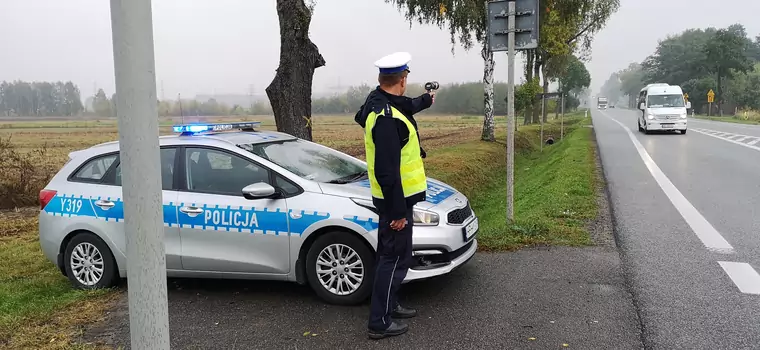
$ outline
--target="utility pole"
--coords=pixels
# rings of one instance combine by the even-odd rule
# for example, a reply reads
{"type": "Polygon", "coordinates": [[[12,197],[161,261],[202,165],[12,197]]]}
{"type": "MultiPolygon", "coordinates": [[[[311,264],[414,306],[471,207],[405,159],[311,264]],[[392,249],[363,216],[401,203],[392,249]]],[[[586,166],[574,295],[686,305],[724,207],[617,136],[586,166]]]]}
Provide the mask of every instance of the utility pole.
{"type": "Polygon", "coordinates": [[[514,221],[514,158],[515,154],[514,149],[514,136],[515,132],[514,128],[515,122],[514,97],[514,93],[515,37],[515,2],[511,1],[508,4],[508,93],[508,104],[507,147],[507,217],[509,222],[514,221]]]}
{"type": "Polygon", "coordinates": [[[508,59],[507,120],[507,143],[506,147],[507,169],[507,196],[506,214],[508,222],[512,222],[514,217],[514,134],[516,129],[514,105],[514,76],[515,56],[517,50],[537,49],[538,37],[538,0],[500,0],[487,2],[488,45],[491,52],[507,51],[508,59]]]}
{"type": "Polygon", "coordinates": [[[124,209],[124,226],[126,241],[128,292],[131,346],[135,350],[161,350],[170,348],[168,321],[167,287],[163,224],[158,122],[156,98],[156,84],[152,24],[151,0],[111,0],[110,5],[117,103],[117,112],[123,182],[122,186],[124,209]]]}
{"type": "Polygon", "coordinates": [[[565,95],[563,91],[561,91],[561,136],[561,140],[563,139],[564,131],[564,126],[565,106],[565,95]]]}

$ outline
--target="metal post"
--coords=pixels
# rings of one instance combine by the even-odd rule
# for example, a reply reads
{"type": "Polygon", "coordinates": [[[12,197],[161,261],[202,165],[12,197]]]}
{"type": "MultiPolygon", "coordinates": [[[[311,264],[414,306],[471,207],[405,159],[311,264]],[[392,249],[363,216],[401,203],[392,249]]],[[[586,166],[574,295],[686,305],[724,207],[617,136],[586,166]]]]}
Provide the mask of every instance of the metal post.
{"type": "Polygon", "coordinates": [[[546,96],[542,93],[541,113],[540,122],[540,152],[544,151],[543,150],[544,138],[543,134],[544,128],[543,116],[544,116],[545,105],[546,99],[545,101],[546,96]]]}
{"type": "Polygon", "coordinates": [[[507,107],[508,111],[507,140],[507,218],[508,222],[514,221],[514,135],[515,131],[514,82],[515,48],[515,19],[516,5],[513,0],[508,3],[508,96],[507,107]]]}
{"type": "Polygon", "coordinates": [[[122,186],[124,209],[124,227],[126,240],[128,292],[131,345],[133,349],[161,350],[170,348],[168,322],[167,288],[163,225],[158,123],[151,4],[151,0],[110,0],[116,89],[118,126],[122,175],[122,186]]]}
{"type": "Polygon", "coordinates": [[[561,140],[563,139],[564,129],[564,118],[565,112],[564,107],[565,101],[565,96],[563,92],[561,95],[561,140]]]}

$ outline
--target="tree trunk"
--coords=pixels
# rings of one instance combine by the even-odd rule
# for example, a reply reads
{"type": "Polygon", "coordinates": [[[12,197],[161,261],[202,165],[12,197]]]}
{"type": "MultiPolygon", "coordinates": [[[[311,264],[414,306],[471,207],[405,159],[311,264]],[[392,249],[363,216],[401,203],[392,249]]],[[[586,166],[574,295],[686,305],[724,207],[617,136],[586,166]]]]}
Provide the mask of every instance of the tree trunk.
{"type": "Polygon", "coordinates": [[[489,49],[487,45],[484,45],[481,51],[481,55],[484,60],[484,73],[483,77],[484,89],[484,121],[481,139],[485,141],[495,141],[494,127],[495,129],[494,120],[494,68],[495,64],[493,54],[489,49]]]}
{"type": "MultiPolygon", "coordinates": [[[[526,82],[531,83],[533,79],[533,66],[535,57],[534,54],[535,50],[527,50],[526,69],[526,82]]],[[[533,104],[526,106],[524,113],[524,125],[530,124],[533,111],[533,104]]]]}
{"type": "Polygon", "coordinates": [[[274,114],[277,130],[307,140],[312,140],[311,102],[313,76],[315,69],[325,65],[325,61],[317,47],[309,38],[309,29],[312,13],[306,5],[303,0],[277,0],[277,9],[279,20],[281,44],[279,66],[273,80],[266,89],[274,114]]]}
{"type": "Polygon", "coordinates": [[[545,70],[546,66],[542,71],[543,86],[542,90],[543,94],[542,99],[542,105],[543,115],[541,116],[543,123],[547,122],[548,111],[548,107],[546,95],[548,93],[549,87],[549,83],[545,70]]]}

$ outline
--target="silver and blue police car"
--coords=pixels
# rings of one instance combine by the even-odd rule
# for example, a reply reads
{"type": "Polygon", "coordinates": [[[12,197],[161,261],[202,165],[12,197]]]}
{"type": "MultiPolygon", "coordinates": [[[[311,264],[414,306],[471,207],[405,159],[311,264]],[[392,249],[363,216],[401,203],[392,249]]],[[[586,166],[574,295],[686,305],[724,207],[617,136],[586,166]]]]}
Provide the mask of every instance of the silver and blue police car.
{"type": "MultiPolygon", "coordinates": [[[[167,276],[175,277],[284,280],[308,284],[327,302],[339,304],[358,304],[370,295],[374,271],[378,221],[371,199],[366,163],[336,150],[282,133],[254,129],[257,123],[232,123],[228,124],[195,124],[174,126],[175,135],[160,137],[161,170],[163,189],[163,213],[167,276]]],[[[39,233],[42,251],[78,289],[110,287],[126,276],[126,249],[118,142],[110,142],[70,153],[69,160],[40,193],[39,233]]],[[[464,264],[476,253],[478,220],[464,195],[444,183],[429,178],[426,202],[419,203],[414,209],[414,262],[404,282],[443,275],[464,264]]]]}

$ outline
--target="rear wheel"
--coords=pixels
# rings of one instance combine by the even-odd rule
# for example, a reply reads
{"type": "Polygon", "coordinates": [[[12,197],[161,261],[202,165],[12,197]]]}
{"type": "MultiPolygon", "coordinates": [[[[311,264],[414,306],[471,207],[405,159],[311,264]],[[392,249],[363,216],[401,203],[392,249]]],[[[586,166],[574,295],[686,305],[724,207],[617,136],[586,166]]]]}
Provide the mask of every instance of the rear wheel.
{"type": "Polygon", "coordinates": [[[78,234],[72,238],[66,247],[64,258],[64,264],[66,275],[75,287],[79,289],[95,289],[106,288],[114,286],[119,277],[115,261],[111,252],[107,245],[98,237],[90,232],[78,234]]]}
{"type": "Polygon", "coordinates": [[[319,297],[331,304],[346,305],[353,305],[361,303],[369,297],[374,280],[375,268],[374,254],[368,246],[359,238],[347,232],[335,231],[323,235],[317,238],[308,251],[306,261],[306,271],[309,284],[319,297]]]}

